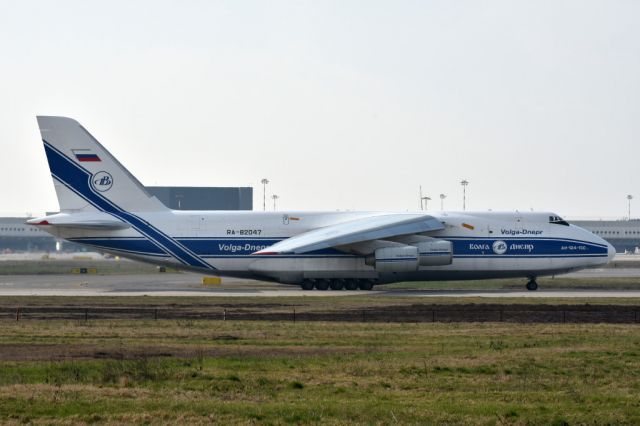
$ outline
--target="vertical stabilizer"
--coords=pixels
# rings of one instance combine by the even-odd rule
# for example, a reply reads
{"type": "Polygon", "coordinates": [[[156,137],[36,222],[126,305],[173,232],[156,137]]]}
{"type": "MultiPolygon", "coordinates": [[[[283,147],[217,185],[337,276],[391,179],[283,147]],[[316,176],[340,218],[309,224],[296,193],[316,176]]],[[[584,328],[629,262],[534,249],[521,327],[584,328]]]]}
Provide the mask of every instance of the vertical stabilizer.
{"type": "Polygon", "coordinates": [[[54,183],[61,211],[153,211],[168,210],[158,199],[149,195],[142,184],[107,151],[98,141],[75,120],[63,117],[38,116],[37,119],[54,183]]]}

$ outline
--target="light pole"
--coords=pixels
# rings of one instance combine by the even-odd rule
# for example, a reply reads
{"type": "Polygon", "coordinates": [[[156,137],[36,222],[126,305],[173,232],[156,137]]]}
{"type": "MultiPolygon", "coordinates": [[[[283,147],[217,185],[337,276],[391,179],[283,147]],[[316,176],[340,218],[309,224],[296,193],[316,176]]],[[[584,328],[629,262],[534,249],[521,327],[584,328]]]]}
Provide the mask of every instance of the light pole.
{"type": "Polygon", "coordinates": [[[631,201],[633,198],[633,196],[631,195],[627,195],[628,205],[628,219],[630,222],[631,218],[630,212],[631,210],[631,201]]]}
{"type": "Polygon", "coordinates": [[[279,197],[278,195],[274,194],[273,194],[271,198],[273,199],[273,208],[275,212],[276,210],[276,201],[279,197]]]}
{"type": "Polygon", "coordinates": [[[466,186],[470,183],[465,179],[460,182],[463,188],[463,211],[467,210],[466,209],[466,186]]]}
{"type": "Polygon", "coordinates": [[[424,209],[423,200],[422,191],[422,187],[420,184],[419,189],[419,194],[420,206],[420,210],[423,211],[424,209]]]}
{"type": "Polygon", "coordinates": [[[440,194],[439,197],[441,201],[441,211],[445,211],[444,210],[443,206],[444,200],[446,197],[446,195],[444,194],[440,194]]]}
{"type": "Polygon", "coordinates": [[[261,181],[261,182],[263,185],[263,211],[266,211],[266,186],[269,182],[269,180],[265,178],[264,177],[261,181]]]}
{"type": "Polygon", "coordinates": [[[432,200],[431,199],[430,197],[426,196],[425,196],[420,199],[424,200],[424,210],[428,210],[428,201],[432,200]]]}

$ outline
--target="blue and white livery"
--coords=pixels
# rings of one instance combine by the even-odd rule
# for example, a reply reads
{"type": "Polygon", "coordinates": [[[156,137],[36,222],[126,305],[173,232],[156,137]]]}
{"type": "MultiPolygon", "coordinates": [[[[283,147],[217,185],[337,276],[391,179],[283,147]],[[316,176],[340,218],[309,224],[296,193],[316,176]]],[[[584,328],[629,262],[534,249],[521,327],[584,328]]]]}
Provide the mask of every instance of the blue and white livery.
{"type": "Polygon", "coordinates": [[[558,274],[606,264],[615,254],[613,247],[596,235],[566,222],[553,213],[442,212],[434,214],[390,212],[268,212],[172,211],[147,193],[138,180],[132,175],[76,121],[68,118],[40,116],[38,122],[60,207],[60,213],[27,221],[54,235],[107,252],[151,263],[222,276],[246,277],[301,285],[305,289],[371,289],[374,284],[402,281],[448,280],[511,277],[529,278],[528,289],[535,290],[535,277],[558,274]]]}

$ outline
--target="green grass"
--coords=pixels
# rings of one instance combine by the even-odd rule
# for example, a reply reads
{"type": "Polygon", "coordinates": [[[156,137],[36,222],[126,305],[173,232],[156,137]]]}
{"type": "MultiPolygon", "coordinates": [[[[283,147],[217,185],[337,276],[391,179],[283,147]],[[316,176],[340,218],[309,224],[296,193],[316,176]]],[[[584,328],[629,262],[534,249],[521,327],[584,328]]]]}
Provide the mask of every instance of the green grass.
{"type": "Polygon", "coordinates": [[[631,424],[640,422],[640,330],[637,325],[409,324],[309,323],[209,321],[76,321],[20,322],[3,321],[0,330],[0,423],[12,422],[57,423],[217,423],[438,424],[631,424]],[[37,360],[23,360],[15,345],[37,360]],[[106,354],[105,359],[94,359],[96,351],[106,354]],[[67,360],[57,359],[66,352],[67,360]]]}

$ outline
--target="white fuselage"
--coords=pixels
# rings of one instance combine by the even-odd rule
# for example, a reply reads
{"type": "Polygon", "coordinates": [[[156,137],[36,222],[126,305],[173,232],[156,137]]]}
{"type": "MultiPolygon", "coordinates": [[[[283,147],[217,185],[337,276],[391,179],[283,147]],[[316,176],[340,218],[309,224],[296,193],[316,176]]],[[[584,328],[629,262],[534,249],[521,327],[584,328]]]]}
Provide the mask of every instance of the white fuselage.
{"type": "Polygon", "coordinates": [[[529,277],[532,285],[535,277],[605,264],[614,254],[613,248],[601,238],[578,227],[570,225],[553,213],[462,213],[312,212],[250,212],[172,211],[146,192],[142,184],[128,171],[76,121],[68,117],[38,116],[38,124],[61,213],[27,221],[55,235],[108,252],[149,262],[219,275],[254,278],[301,284],[303,289],[326,289],[329,282],[333,289],[357,287],[367,291],[373,284],[407,280],[437,280],[503,277],[529,277]]]}
{"type": "Polygon", "coordinates": [[[170,254],[159,249],[149,234],[145,235],[133,227],[118,230],[78,229],[49,226],[42,226],[45,230],[65,239],[91,246],[99,250],[143,261],[224,276],[233,276],[271,280],[290,283],[298,283],[305,279],[329,279],[340,278],[371,279],[381,283],[399,281],[467,279],[510,277],[533,277],[556,274],[605,264],[614,256],[614,248],[601,238],[577,226],[550,223],[548,213],[443,212],[430,214],[444,224],[445,229],[425,234],[433,238],[451,241],[453,245],[453,259],[450,265],[419,267],[417,271],[380,273],[366,261],[365,256],[342,250],[329,249],[303,254],[260,256],[251,254],[285,239],[318,228],[383,213],[371,212],[234,212],[211,211],[163,211],[146,213],[131,213],[162,233],[176,247],[170,254]]]}

